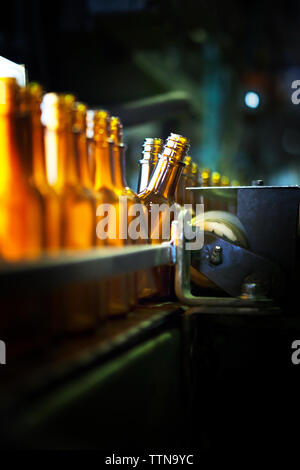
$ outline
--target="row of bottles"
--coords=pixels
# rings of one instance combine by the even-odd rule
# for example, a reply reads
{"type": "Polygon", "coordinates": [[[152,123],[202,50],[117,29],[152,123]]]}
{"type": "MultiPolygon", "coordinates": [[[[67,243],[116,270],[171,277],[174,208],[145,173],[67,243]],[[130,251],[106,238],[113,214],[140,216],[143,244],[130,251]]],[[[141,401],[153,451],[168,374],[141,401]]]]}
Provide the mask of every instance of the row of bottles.
{"type": "MultiPolygon", "coordinates": [[[[44,93],[40,85],[30,84],[24,88],[19,87],[14,78],[0,78],[0,258],[3,263],[42,257],[44,253],[58,257],[64,250],[81,251],[98,248],[157,243],[165,239],[161,231],[164,224],[164,214],[159,213],[153,227],[151,216],[154,205],[164,203],[170,207],[174,202],[177,185],[185,165],[184,160],[189,144],[187,139],[177,134],[171,134],[164,145],[161,139],[145,139],[138,194],[129,188],[125,176],[125,149],[122,124],[119,118],[110,116],[105,110],[90,110],[70,94],[44,93]],[[126,231],[124,238],[117,235],[124,232],[123,221],[127,232],[132,216],[130,209],[136,204],[140,204],[149,229],[144,237],[131,238],[126,231]],[[114,209],[111,215],[103,210],[106,204],[114,209]],[[119,203],[125,197],[126,205],[119,203]],[[106,217],[108,224],[102,224],[106,217]]],[[[34,312],[31,298],[22,296],[11,305],[10,322],[14,317],[14,311],[23,311],[23,321],[32,314],[37,318],[39,310],[48,310],[52,332],[56,335],[92,330],[107,317],[124,315],[134,307],[139,300],[168,297],[171,291],[172,271],[169,265],[126,275],[118,276],[102,281],[95,280],[84,283],[72,283],[48,292],[35,292],[34,312]]],[[[166,220],[169,227],[172,220],[166,220]]]]}

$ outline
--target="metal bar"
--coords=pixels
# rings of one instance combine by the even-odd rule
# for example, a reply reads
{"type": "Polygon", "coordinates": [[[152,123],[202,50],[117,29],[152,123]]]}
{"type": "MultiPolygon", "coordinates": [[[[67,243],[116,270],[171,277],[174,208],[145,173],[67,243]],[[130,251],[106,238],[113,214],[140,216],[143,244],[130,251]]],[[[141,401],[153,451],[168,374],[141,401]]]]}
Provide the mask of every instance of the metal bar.
{"type": "Polygon", "coordinates": [[[168,264],[173,262],[173,257],[171,245],[168,241],[159,245],[144,245],[116,248],[92,249],[87,252],[75,253],[65,252],[56,257],[44,257],[36,261],[27,261],[8,263],[2,264],[0,268],[0,288],[2,292],[8,289],[15,289],[33,287],[37,288],[48,287],[69,283],[75,281],[82,281],[99,280],[117,276],[128,272],[137,271],[141,269],[168,264]]]}

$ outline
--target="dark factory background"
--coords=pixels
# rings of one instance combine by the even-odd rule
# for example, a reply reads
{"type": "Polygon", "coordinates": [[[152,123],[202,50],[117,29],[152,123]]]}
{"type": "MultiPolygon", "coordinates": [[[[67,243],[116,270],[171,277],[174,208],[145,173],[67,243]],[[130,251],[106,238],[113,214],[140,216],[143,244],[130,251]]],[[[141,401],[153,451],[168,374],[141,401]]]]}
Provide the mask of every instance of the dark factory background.
{"type": "Polygon", "coordinates": [[[7,13],[0,16],[0,54],[13,61],[26,64],[29,79],[41,82],[48,91],[71,91],[90,106],[101,106],[119,114],[124,121],[126,141],[128,145],[127,160],[128,179],[135,190],[137,179],[137,164],[145,135],[165,138],[171,128],[191,139],[191,155],[201,166],[216,170],[243,184],[250,184],[252,179],[262,178],[268,184],[300,184],[300,106],[292,103],[292,81],[300,79],[300,17],[299,4],[286,2],[268,4],[259,2],[166,0],[53,0],[49,2],[34,0],[10,0],[7,13]]]}

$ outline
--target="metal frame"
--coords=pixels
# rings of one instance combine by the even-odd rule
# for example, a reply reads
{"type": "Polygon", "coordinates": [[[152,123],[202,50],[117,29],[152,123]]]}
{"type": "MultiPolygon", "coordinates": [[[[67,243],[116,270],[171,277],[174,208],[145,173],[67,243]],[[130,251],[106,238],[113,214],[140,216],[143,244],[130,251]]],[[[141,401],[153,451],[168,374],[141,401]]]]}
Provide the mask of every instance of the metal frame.
{"type": "MultiPolygon", "coordinates": [[[[191,256],[191,252],[185,248],[186,242],[183,229],[179,230],[179,226],[183,227],[184,212],[182,211],[179,215],[179,220],[172,223],[173,243],[176,248],[175,281],[175,292],[179,300],[184,304],[190,306],[197,306],[232,307],[250,307],[255,309],[263,307],[269,307],[273,305],[272,300],[263,298],[253,300],[248,299],[221,297],[202,297],[194,296],[191,292],[190,278],[191,256]]],[[[219,311],[213,311],[213,313],[226,313],[223,310],[219,311]]],[[[237,309],[235,313],[245,313],[237,309]]]]}

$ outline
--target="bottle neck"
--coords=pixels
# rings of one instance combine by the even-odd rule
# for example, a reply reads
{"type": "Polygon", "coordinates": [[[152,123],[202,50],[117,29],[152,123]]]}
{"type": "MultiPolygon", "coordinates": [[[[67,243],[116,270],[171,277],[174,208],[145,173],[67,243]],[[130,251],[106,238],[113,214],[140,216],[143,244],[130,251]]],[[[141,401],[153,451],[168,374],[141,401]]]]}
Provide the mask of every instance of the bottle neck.
{"type": "Polygon", "coordinates": [[[74,134],[75,158],[76,156],[77,169],[80,180],[81,185],[86,188],[91,189],[92,187],[92,183],[91,176],[88,164],[88,146],[85,131],[75,131],[74,134]]]}
{"type": "Polygon", "coordinates": [[[25,186],[24,171],[24,154],[21,147],[19,137],[19,123],[16,114],[11,113],[11,114],[0,115],[0,153],[1,157],[0,162],[0,193],[4,193],[11,192],[13,188],[17,188],[21,185],[25,186]]]}
{"type": "Polygon", "coordinates": [[[105,187],[109,189],[114,189],[113,181],[113,177],[111,165],[111,156],[113,149],[113,143],[111,140],[99,141],[96,140],[94,149],[95,155],[95,191],[105,187]]]}
{"type": "Polygon", "coordinates": [[[139,169],[138,183],[137,188],[137,193],[139,193],[145,190],[150,180],[151,175],[154,167],[153,162],[147,159],[143,159],[139,161],[140,168],[139,169]]]}
{"type": "Polygon", "coordinates": [[[164,199],[168,199],[170,203],[174,202],[176,187],[181,173],[184,165],[181,161],[177,161],[171,160],[166,157],[159,157],[149,183],[147,187],[148,192],[155,195],[163,197],[164,199]]]}
{"type": "Polygon", "coordinates": [[[31,114],[28,110],[17,114],[17,138],[20,144],[22,151],[22,158],[23,166],[26,178],[31,181],[33,180],[33,150],[32,129],[31,114]]]}
{"type": "Polygon", "coordinates": [[[33,178],[34,182],[38,185],[47,185],[46,163],[45,160],[45,153],[44,132],[44,128],[40,120],[40,113],[34,112],[32,116],[32,133],[33,171],[33,178]]]}
{"type": "Polygon", "coordinates": [[[114,175],[114,183],[116,188],[121,190],[126,188],[128,186],[126,181],[125,170],[126,172],[125,165],[125,156],[126,146],[123,144],[114,144],[113,149],[113,153],[114,175]]]}
{"type": "Polygon", "coordinates": [[[56,187],[58,190],[63,188],[68,185],[77,185],[79,182],[75,156],[74,141],[71,128],[65,127],[66,128],[54,129],[45,129],[45,140],[46,162],[47,173],[49,184],[56,187]]]}

